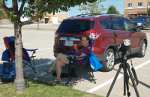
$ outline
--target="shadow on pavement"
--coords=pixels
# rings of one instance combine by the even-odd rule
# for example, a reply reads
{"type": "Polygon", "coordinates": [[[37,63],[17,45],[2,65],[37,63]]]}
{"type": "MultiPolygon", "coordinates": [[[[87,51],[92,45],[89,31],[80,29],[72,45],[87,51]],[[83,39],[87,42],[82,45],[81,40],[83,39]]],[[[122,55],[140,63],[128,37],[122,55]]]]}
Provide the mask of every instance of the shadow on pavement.
{"type": "MultiPolygon", "coordinates": [[[[96,82],[94,78],[92,80],[90,77],[86,69],[84,68],[80,74],[78,69],[73,70],[76,72],[71,72],[69,75],[67,69],[65,69],[66,65],[63,69],[61,77],[62,75],[62,82],[59,83],[55,82],[55,77],[56,75],[55,70],[55,66],[54,61],[56,60],[46,59],[40,58],[42,59],[36,59],[34,60],[30,63],[25,63],[24,68],[24,78],[25,76],[27,86],[28,86],[28,82],[30,81],[36,83],[48,84],[49,85],[59,84],[72,86],[76,84],[78,81],[88,80],[88,81],[96,83],[94,82],[96,82]],[[84,80],[81,80],[81,76],[80,78],[81,73],[83,75],[82,78],[84,80]]],[[[73,71],[72,69],[71,71],[73,71]]]]}
{"type": "Polygon", "coordinates": [[[33,67],[35,71],[34,72],[32,68],[29,67],[31,66],[26,65],[24,68],[24,75],[26,79],[31,80],[35,82],[35,81],[38,82],[45,83],[46,84],[50,84],[50,81],[51,83],[54,79],[54,77],[51,72],[48,72],[50,68],[53,68],[53,61],[55,60],[47,59],[34,59],[36,60],[32,61],[32,64],[28,64],[33,66],[31,67],[33,67]]]}
{"type": "MultiPolygon", "coordinates": [[[[55,69],[54,60],[48,59],[35,59],[37,60],[33,60],[35,61],[31,63],[33,63],[32,65],[36,72],[33,71],[31,67],[30,69],[30,66],[25,66],[24,71],[25,78],[28,80],[30,80],[37,83],[49,84],[50,85],[59,84],[72,86],[76,84],[80,79],[78,75],[71,74],[71,80],[68,74],[67,73],[66,69],[63,69],[62,78],[62,82],[58,83],[55,82],[55,75],[56,77],[55,69]]],[[[84,76],[83,77],[84,80],[87,80],[91,82],[95,82],[95,79],[89,79],[89,76],[85,70],[82,71],[84,72],[82,72],[84,76]]]]}

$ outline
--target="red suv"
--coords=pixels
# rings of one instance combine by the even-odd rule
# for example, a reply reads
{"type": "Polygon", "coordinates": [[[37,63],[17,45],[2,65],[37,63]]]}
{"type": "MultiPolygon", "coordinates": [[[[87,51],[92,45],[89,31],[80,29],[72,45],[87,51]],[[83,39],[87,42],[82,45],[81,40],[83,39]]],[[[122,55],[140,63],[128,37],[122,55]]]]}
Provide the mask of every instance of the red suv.
{"type": "Polygon", "coordinates": [[[143,57],[145,56],[145,54],[147,46],[147,41],[146,34],[137,30],[135,24],[130,21],[126,18],[120,16],[114,15],[100,15],[92,16],[90,15],[86,16],[84,15],[82,16],[83,15],[79,16],[72,17],[63,21],[59,27],[55,34],[54,54],[56,57],[57,53],[65,53],[71,49],[74,43],[79,43],[80,39],[81,36],[86,35],[88,36],[92,34],[93,35],[94,33],[97,37],[93,46],[93,51],[96,55],[105,65],[103,69],[105,71],[109,71],[113,69],[115,62],[115,61],[118,57],[116,53],[115,48],[116,46],[122,44],[123,40],[126,39],[130,39],[131,41],[131,54],[135,54],[139,56],[139,55],[143,57]]]}

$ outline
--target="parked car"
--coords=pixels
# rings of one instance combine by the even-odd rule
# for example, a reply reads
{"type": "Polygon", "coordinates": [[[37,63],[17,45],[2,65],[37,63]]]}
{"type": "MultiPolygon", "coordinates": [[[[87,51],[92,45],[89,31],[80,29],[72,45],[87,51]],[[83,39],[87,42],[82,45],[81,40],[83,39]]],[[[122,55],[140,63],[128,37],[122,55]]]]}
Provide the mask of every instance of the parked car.
{"type": "Polygon", "coordinates": [[[136,27],[142,29],[150,28],[150,16],[139,16],[130,20],[134,21],[132,22],[134,23],[138,26],[136,27]]]}
{"type": "Polygon", "coordinates": [[[115,49],[116,46],[122,44],[124,39],[130,39],[131,41],[131,53],[134,54],[136,53],[141,56],[145,56],[146,49],[147,45],[147,40],[146,35],[145,33],[138,31],[140,32],[137,31],[135,26],[131,21],[126,18],[120,16],[112,15],[100,15],[92,16],[88,15],[90,16],[79,16],[71,17],[63,21],[57,30],[55,34],[54,54],[55,56],[59,53],[65,53],[71,49],[72,49],[73,44],[76,43],[78,44],[81,36],[85,35],[89,36],[91,33],[96,35],[97,37],[93,46],[93,51],[96,55],[103,62],[105,66],[104,65],[103,71],[109,71],[113,69],[115,62],[116,59],[118,58],[117,53],[115,49]]]}

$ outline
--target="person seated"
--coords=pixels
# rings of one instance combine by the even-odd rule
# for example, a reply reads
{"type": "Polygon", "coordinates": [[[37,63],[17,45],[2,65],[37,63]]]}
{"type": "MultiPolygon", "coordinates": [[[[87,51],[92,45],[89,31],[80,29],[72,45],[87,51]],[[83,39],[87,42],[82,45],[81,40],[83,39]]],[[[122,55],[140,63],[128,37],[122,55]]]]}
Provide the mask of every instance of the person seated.
{"type": "MultiPolygon", "coordinates": [[[[77,63],[80,65],[81,63],[81,65],[85,64],[88,65],[89,63],[88,59],[90,52],[89,38],[85,36],[83,36],[82,38],[81,36],[80,44],[79,45],[75,44],[74,44],[73,48],[74,54],[77,58],[77,63]]],[[[62,67],[66,65],[64,64],[69,64],[68,54],[67,56],[67,54],[59,53],[56,58],[56,65],[55,63],[56,67],[56,79],[57,81],[61,81],[61,77],[62,67]]],[[[79,66],[82,67],[83,67],[83,66],[79,66]]]]}
{"type": "MultiPolygon", "coordinates": [[[[5,36],[4,41],[6,48],[3,52],[2,55],[2,61],[12,62],[15,61],[15,44],[14,37],[6,37],[5,36]]],[[[29,63],[30,59],[28,52],[27,53],[26,49],[23,48],[23,60],[28,61],[29,63]]]]}
{"type": "MultiPolygon", "coordinates": [[[[6,79],[15,79],[16,74],[15,63],[15,46],[14,37],[6,37],[5,36],[4,41],[6,48],[3,52],[2,55],[1,60],[5,62],[3,63],[1,68],[2,70],[1,69],[2,73],[1,71],[1,76],[6,79]]],[[[30,58],[26,50],[26,49],[23,48],[23,60],[28,61],[29,63],[30,59],[30,58]]]]}

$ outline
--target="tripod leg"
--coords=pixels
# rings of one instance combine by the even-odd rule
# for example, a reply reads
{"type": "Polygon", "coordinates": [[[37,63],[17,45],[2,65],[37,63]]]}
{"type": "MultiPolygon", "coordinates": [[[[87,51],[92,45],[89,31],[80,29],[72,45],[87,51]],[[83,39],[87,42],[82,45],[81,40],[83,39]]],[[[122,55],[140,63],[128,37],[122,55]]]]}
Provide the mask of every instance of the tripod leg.
{"type": "Polygon", "coordinates": [[[130,96],[129,85],[129,73],[128,73],[126,64],[123,65],[124,75],[124,96],[126,96],[126,92],[128,97],[130,96]]]}
{"type": "Polygon", "coordinates": [[[130,97],[130,93],[129,86],[129,76],[127,72],[125,83],[126,82],[127,95],[129,97],[130,97]]]}
{"type": "Polygon", "coordinates": [[[139,83],[139,81],[135,70],[133,66],[131,69],[135,80],[137,86],[139,83]]]}
{"type": "Polygon", "coordinates": [[[115,76],[113,81],[107,94],[106,97],[109,97],[112,90],[116,81],[119,74],[121,70],[122,66],[122,64],[120,64],[119,68],[115,76]]]}
{"type": "Polygon", "coordinates": [[[135,83],[134,78],[131,72],[129,64],[126,64],[127,66],[128,71],[130,79],[131,79],[133,86],[134,89],[137,97],[140,97],[137,87],[137,85],[135,83]]]}
{"type": "Polygon", "coordinates": [[[127,73],[125,66],[123,67],[124,75],[123,73],[124,77],[124,81],[123,79],[124,83],[124,91],[123,95],[126,96],[126,95],[127,83],[126,85],[127,75],[126,77],[127,73]]]}

